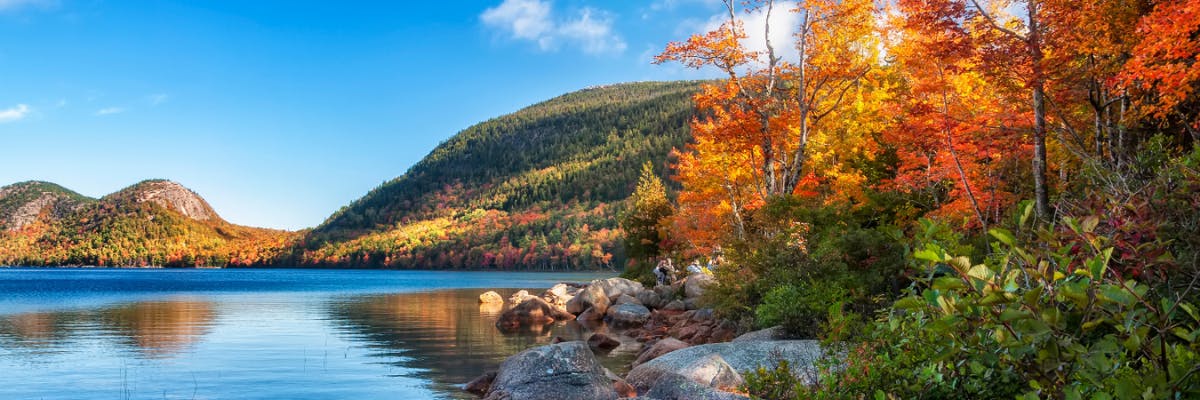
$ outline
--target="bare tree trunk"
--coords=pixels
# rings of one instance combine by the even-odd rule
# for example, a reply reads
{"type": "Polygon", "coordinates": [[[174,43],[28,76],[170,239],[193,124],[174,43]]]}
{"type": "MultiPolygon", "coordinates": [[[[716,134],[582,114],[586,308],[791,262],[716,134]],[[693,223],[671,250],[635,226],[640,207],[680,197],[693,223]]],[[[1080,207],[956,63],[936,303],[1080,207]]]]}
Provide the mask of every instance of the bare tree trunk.
{"type": "Polygon", "coordinates": [[[1027,41],[1031,57],[1032,71],[1033,108],[1035,121],[1034,134],[1034,148],[1033,167],[1036,209],[1038,216],[1044,220],[1048,220],[1051,216],[1049,201],[1048,185],[1046,181],[1047,173],[1046,137],[1046,118],[1044,84],[1045,77],[1042,65],[1044,55],[1041,46],[1041,35],[1038,16],[1038,5],[1036,1],[1030,0],[1027,5],[1029,24],[1030,29],[1027,41]]]}

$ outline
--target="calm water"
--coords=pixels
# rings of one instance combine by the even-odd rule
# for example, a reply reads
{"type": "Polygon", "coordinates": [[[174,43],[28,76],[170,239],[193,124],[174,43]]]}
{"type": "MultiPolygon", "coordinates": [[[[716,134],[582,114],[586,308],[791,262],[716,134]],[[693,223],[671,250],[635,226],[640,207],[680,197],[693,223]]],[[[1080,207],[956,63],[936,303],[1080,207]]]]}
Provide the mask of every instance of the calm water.
{"type": "MultiPolygon", "coordinates": [[[[0,399],[374,399],[469,398],[458,387],[519,350],[549,342],[554,335],[576,340],[604,327],[583,328],[571,321],[518,333],[500,333],[493,325],[502,308],[478,305],[477,297],[483,288],[513,288],[499,291],[506,296],[517,288],[542,289],[561,281],[586,281],[600,276],[589,274],[294,270],[0,269],[0,399]]],[[[629,343],[602,360],[614,369],[628,361],[629,343]]]]}

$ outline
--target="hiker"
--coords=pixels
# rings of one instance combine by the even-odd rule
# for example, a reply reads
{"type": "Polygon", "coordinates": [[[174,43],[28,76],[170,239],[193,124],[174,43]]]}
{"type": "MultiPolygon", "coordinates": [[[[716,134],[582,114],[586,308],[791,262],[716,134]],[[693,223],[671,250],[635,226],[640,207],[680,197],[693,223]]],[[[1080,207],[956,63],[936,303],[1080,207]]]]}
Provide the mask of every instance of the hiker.
{"type": "Polygon", "coordinates": [[[654,270],[657,280],[657,285],[668,285],[672,282],[675,270],[670,259],[668,258],[661,259],[654,270]]]}

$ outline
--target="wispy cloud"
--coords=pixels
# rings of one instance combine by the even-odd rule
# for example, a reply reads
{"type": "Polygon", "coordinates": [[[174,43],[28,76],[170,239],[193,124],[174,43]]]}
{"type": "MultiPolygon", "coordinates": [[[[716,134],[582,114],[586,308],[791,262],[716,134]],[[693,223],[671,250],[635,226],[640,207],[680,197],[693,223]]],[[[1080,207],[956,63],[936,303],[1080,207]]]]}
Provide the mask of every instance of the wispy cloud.
{"type": "Polygon", "coordinates": [[[5,109],[0,110],[0,123],[6,123],[20,120],[26,117],[32,110],[25,104],[18,104],[18,105],[5,109]]]}
{"type": "Polygon", "coordinates": [[[541,51],[556,51],[563,47],[574,47],[585,53],[594,55],[623,52],[627,46],[623,38],[613,30],[614,16],[609,12],[593,8],[582,8],[575,16],[567,18],[556,17],[552,2],[548,0],[504,0],[500,5],[486,9],[479,17],[483,24],[507,36],[512,40],[533,41],[541,51]]]}
{"type": "Polygon", "coordinates": [[[57,7],[60,1],[56,0],[0,0],[0,13],[26,8],[36,8],[47,9],[57,7]]]}
{"type": "Polygon", "coordinates": [[[123,108],[119,107],[109,107],[105,108],[99,110],[95,112],[94,116],[103,116],[117,114],[127,111],[123,108]]]}
{"type": "Polygon", "coordinates": [[[162,104],[168,101],[170,97],[168,94],[162,93],[153,94],[146,96],[146,100],[151,104],[149,105],[156,106],[162,104]]]}

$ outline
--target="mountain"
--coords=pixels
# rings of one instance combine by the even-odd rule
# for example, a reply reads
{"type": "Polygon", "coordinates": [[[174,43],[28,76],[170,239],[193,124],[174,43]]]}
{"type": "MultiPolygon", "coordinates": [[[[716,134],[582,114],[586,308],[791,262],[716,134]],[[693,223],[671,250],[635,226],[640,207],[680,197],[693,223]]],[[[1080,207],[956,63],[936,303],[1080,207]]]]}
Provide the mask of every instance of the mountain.
{"type": "Polygon", "coordinates": [[[15,231],[37,222],[52,223],[59,220],[83,206],[95,200],[52,183],[37,181],[28,181],[14,184],[0,188],[0,230],[15,231]]]}
{"type": "Polygon", "coordinates": [[[383,184],[337,212],[313,230],[289,232],[240,226],[224,221],[200,195],[176,182],[149,179],[95,200],[48,182],[24,182],[0,188],[0,265],[199,266],[278,266],[507,269],[591,269],[624,265],[618,220],[626,199],[634,189],[643,163],[649,162],[665,178],[671,150],[682,148],[690,139],[689,123],[695,114],[691,99],[701,82],[641,82],[589,88],[564,95],[470,127],[443,142],[401,176],[383,184]]]}
{"type": "MultiPolygon", "coordinates": [[[[297,235],[293,233],[235,225],[223,220],[201,196],[177,183],[164,180],[147,180],[96,200],[86,198],[53,184],[38,182],[30,189],[31,183],[16,184],[0,189],[4,206],[1,210],[27,210],[41,203],[43,218],[35,223],[14,223],[27,221],[29,217],[9,218],[3,220],[10,229],[0,234],[0,265],[87,265],[110,266],[215,266],[266,265],[281,259],[297,235]]],[[[28,215],[27,211],[11,215],[28,215]]]]}
{"type": "Polygon", "coordinates": [[[467,128],[440,145],[401,176],[383,184],[337,212],[305,237],[295,261],[304,265],[413,268],[579,269],[618,265],[623,261],[616,218],[635,185],[641,164],[648,161],[664,176],[670,150],[683,147],[690,138],[689,123],[695,113],[690,97],[699,89],[699,82],[642,82],[590,88],[567,94],[467,128]]]}

